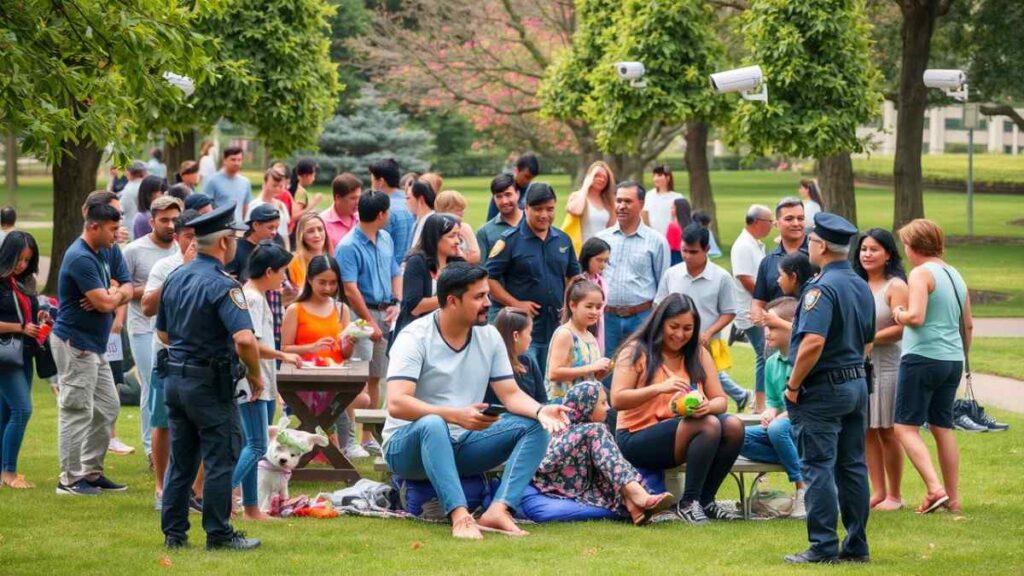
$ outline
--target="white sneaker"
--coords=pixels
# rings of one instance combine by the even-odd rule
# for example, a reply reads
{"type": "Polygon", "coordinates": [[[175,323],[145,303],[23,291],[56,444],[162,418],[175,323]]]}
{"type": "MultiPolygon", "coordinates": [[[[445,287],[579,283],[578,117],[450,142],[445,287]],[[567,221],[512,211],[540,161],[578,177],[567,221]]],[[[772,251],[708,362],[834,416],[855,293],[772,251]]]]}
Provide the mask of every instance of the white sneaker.
{"type": "Polygon", "coordinates": [[[379,456],[382,455],[382,450],[380,446],[376,439],[370,438],[372,439],[365,440],[362,444],[363,449],[371,454],[379,456]]]}
{"type": "Polygon", "coordinates": [[[115,437],[110,439],[108,446],[108,451],[118,455],[125,455],[134,454],[135,448],[125,444],[117,438],[115,437]]]}
{"type": "Polygon", "coordinates": [[[792,508],[789,517],[795,519],[806,519],[805,497],[806,489],[798,489],[796,493],[792,508]]]}
{"type": "Polygon", "coordinates": [[[351,459],[369,458],[372,455],[359,444],[351,444],[344,449],[343,452],[346,458],[351,459]]]}

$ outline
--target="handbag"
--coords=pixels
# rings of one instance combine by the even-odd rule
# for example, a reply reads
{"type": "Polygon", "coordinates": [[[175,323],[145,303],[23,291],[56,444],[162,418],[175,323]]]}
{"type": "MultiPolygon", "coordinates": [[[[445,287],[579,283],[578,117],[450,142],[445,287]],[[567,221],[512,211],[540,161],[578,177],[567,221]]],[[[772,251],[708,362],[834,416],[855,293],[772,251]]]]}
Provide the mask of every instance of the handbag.
{"type": "Polygon", "coordinates": [[[50,343],[49,337],[38,347],[35,355],[36,373],[39,378],[45,380],[53,377],[57,375],[57,368],[50,343]]]}
{"type": "MultiPolygon", "coordinates": [[[[19,368],[24,366],[24,344],[21,335],[13,333],[0,334],[0,366],[8,368],[19,368]]],[[[21,325],[24,327],[25,323],[18,300],[12,287],[11,296],[21,325]]]]}

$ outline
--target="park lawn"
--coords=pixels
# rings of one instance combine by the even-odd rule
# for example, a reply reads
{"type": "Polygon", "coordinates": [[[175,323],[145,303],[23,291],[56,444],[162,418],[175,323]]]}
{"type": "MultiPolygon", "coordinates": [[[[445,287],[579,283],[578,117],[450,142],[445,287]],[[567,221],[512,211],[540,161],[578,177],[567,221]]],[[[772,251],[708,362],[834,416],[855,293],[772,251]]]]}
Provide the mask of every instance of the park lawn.
{"type": "Polygon", "coordinates": [[[973,339],[970,353],[971,367],[974,372],[993,374],[1020,380],[1024,380],[1024,339],[1011,337],[980,337],[973,339]]]}
{"type": "MultiPolygon", "coordinates": [[[[976,153],[974,157],[974,178],[976,182],[1024,183],[1024,156],[996,154],[976,153]]],[[[922,173],[926,179],[949,181],[967,181],[968,154],[921,155],[922,173]]],[[[892,178],[894,157],[890,155],[873,154],[869,156],[855,156],[852,161],[855,174],[865,176],[875,176],[885,178],[892,178]]]]}
{"type": "MultiPolygon", "coordinates": [[[[45,382],[36,381],[33,396],[35,409],[21,454],[19,470],[39,486],[33,491],[0,490],[0,575],[117,574],[445,574],[649,574],[683,570],[694,574],[806,573],[807,569],[785,567],[780,557],[806,546],[804,523],[792,521],[722,523],[698,529],[676,523],[640,529],[609,522],[531,526],[532,536],[520,540],[491,536],[478,543],[451,541],[447,526],[408,521],[347,518],[331,520],[293,519],[257,525],[239,521],[238,527],[263,540],[263,549],[250,553],[205,553],[199,516],[191,516],[193,549],[169,553],[162,548],[158,514],[151,509],[153,482],[142,454],[107,457],[109,476],[130,485],[129,492],[92,498],[59,497],[53,493],[57,475],[55,401],[45,382]]],[[[965,517],[942,513],[919,516],[909,510],[873,514],[868,529],[874,563],[867,566],[830,567],[830,574],[933,574],[956,566],[957,573],[1017,574],[1024,563],[1024,525],[1019,520],[1024,511],[1024,503],[1019,496],[1019,479],[1024,472],[1021,437],[1024,417],[998,412],[994,416],[1011,424],[1009,433],[959,436],[962,450],[962,486],[965,517]]],[[[118,421],[120,437],[138,446],[138,408],[125,407],[118,421]]],[[[908,464],[904,483],[905,497],[910,509],[924,496],[921,483],[908,464]]],[[[750,351],[736,346],[734,375],[750,375],[752,368],[750,351]]],[[[292,494],[334,489],[331,485],[293,483],[292,494]]],[[[728,479],[718,497],[736,499],[735,485],[728,479]]],[[[786,489],[783,476],[775,473],[771,486],[786,489]]],[[[359,465],[372,479],[367,460],[359,465]]]]}

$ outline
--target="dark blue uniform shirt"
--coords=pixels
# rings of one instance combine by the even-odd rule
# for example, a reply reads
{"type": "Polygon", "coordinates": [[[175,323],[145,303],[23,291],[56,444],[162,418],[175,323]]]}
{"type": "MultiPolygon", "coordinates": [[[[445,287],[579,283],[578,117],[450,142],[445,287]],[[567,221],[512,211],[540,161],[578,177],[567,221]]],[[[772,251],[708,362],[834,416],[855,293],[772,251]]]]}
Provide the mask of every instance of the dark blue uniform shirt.
{"type": "Polygon", "coordinates": [[[241,330],[254,330],[241,285],[226,273],[220,261],[201,253],[191,262],[182,266],[169,276],[163,288],[156,325],[156,330],[167,332],[170,344],[170,362],[207,365],[211,360],[234,356],[232,336],[241,330]]]}
{"type": "MultiPolygon", "coordinates": [[[[781,243],[766,255],[760,263],[752,297],[767,303],[785,295],[778,284],[779,271],[778,267],[782,259],[788,254],[781,243]]],[[[798,250],[806,255],[808,254],[808,244],[806,238],[798,250]]]]}
{"type": "Polygon", "coordinates": [[[795,362],[800,343],[806,334],[816,334],[824,337],[826,341],[820,358],[804,381],[809,381],[817,374],[837,369],[864,366],[864,347],[874,339],[875,329],[874,300],[868,284],[854,272],[849,262],[839,261],[827,265],[820,274],[805,285],[793,325],[789,359],[791,364],[795,362]]]}
{"type": "Polygon", "coordinates": [[[488,274],[497,281],[516,299],[541,304],[541,309],[535,318],[532,333],[534,340],[546,345],[559,324],[559,316],[563,303],[566,278],[580,274],[581,269],[569,236],[552,226],[545,240],[541,240],[528,225],[525,215],[517,227],[507,230],[491,250],[486,266],[488,274]]]}

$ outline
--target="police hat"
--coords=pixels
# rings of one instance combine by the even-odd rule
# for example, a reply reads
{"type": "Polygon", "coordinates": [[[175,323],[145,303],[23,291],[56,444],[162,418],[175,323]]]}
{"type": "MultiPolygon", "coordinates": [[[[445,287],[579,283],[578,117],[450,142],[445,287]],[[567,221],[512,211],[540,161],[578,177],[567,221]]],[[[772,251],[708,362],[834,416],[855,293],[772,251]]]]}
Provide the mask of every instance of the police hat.
{"type": "Polygon", "coordinates": [[[188,209],[199,210],[213,204],[212,199],[207,195],[200,193],[194,193],[185,198],[185,208],[188,209]]]}
{"type": "Polygon", "coordinates": [[[274,205],[266,204],[260,204],[251,210],[246,220],[246,224],[266,222],[280,219],[280,213],[274,205]]]}
{"type": "Polygon", "coordinates": [[[527,206],[535,206],[538,204],[549,201],[556,201],[556,194],[549,184],[541,182],[536,182],[531,184],[527,187],[525,202],[527,206]]]}
{"type": "Polygon", "coordinates": [[[246,231],[248,228],[235,222],[234,216],[235,204],[231,204],[219,207],[208,213],[200,216],[191,221],[188,225],[195,230],[196,235],[200,237],[227,230],[246,231]]]}
{"type": "Polygon", "coordinates": [[[814,227],[813,232],[819,236],[822,240],[835,244],[844,245],[848,244],[851,238],[858,233],[858,229],[841,216],[832,213],[820,212],[814,216],[814,227]]]}

